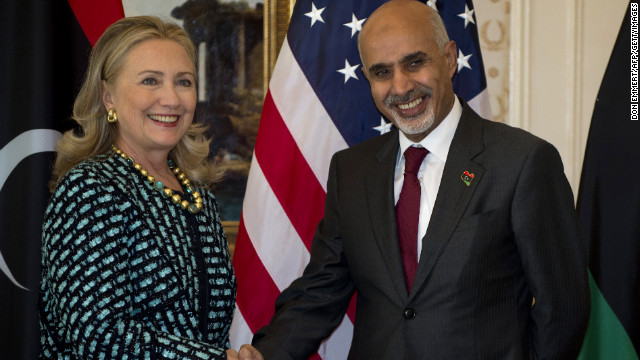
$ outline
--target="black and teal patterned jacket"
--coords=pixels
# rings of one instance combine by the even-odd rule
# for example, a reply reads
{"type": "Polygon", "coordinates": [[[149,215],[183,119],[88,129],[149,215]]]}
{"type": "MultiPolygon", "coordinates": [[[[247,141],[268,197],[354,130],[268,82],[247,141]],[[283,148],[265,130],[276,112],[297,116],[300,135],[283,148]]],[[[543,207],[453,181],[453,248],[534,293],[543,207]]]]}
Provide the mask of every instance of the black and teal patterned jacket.
{"type": "Polygon", "coordinates": [[[236,286],[225,236],[220,221],[214,196],[208,190],[198,189],[203,198],[204,209],[195,215],[181,209],[148,184],[145,178],[122,158],[114,156],[100,156],[80,164],[66,174],[54,193],[45,214],[43,229],[42,260],[43,267],[40,300],[41,358],[76,359],[226,359],[225,349],[229,349],[228,332],[233,315],[236,286]]]}

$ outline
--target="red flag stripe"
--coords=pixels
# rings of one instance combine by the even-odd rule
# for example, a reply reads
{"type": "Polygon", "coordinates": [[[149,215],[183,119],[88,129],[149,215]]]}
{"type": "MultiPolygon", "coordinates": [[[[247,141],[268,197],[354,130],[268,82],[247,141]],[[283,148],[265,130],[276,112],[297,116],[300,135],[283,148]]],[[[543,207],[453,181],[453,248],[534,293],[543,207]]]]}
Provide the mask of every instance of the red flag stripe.
{"type": "Polygon", "coordinates": [[[263,107],[255,149],[255,155],[269,184],[305,245],[309,250],[317,224],[322,219],[326,193],[309,166],[283,121],[277,109],[269,92],[268,91],[263,107]]]}
{"type": "Polygon", "coordinates": [[[237,281],[237,292],[236,303],[251,331],[255,333],[259,329],[267,324],[273,315],[275,301],[280,292],[263,265],[250,241],[242,220],[240,221],[238,232],[236,246],[234,253],[233,263],[237,281]]]}
{"type": "Polygon", "coordinates": [[[268,184],[261,170],[260,165],[254,157],[249,174],[249,180],[245,194],[256,202],[260,206],[251,206],[245,203],[243,208],[242,215],[243,224],[249,240],[254,248],[265,268],[276,285],[281,291],[290,285],[302,272],[309,260],[309,252],[301,240],[277,198],[268,184]],[[281,261],[286,257],[288,261],[281,261]]]}
{"type": "Polygon", "coordinates": [[[123,6],[121,0],[105,0],[97,1],[75,0],[67,0],[85,34],[92,46],[96,43],[98,39],[109,26],[118,20],[125,17],[123,6]]]}
{"type": "MultiPolygon", "coordinates": [[[[331,157],[335,152],[347,148],[347,144],[338,130],[334,125],[326,110],[314,91],[291,51],[287,40],[285,40],[278,57],[270,83],[270,90],[272,99],[277,108],[280,115],[319,182],[326,191],[326,185],[331,157]]],[[[309,206],[316,206],[316,204],[309,204],[309,206]]]]}

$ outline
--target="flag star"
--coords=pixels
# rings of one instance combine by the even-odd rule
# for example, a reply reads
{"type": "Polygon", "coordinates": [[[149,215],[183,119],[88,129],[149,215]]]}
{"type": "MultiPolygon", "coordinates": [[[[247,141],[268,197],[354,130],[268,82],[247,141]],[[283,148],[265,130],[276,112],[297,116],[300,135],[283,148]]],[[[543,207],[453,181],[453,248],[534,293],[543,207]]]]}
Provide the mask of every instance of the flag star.
{"type": "Polygon", "coordinates": [[[307,16],[311,19],[311,26],[313,26],[316,21],[319,21],[324,23],[324,21],[321,15],[325,8],[318,9],[316,8],[314,3],[312,1],[312,11],[305,14],[307,16]]]}
{"type": "Polygon", "coordinates": [[[461,72],[459,71],[464,67],[471,69],[471,67],[468,62],[468,59],[473,55],[471,54],[465,56],[459,48],[459,52],[457,60],[457,66],[458,64],[457,72],[461,72]]]}
{"type": "Polygon", "coordinates": [[[468,6],[465,3],[465,12],[461,14],[458,14],[458,17],[460,17],[464,19],[465,21],[465,28],[466,28],[469,22],[475,24],[474,15],[474,10],[469,10],[468,6]]]}
{"type": "Polygon", "coordinates": [[[353,37],[357,32],[362,30],[362,25],[366,18],[362,19],[363,20],[358,20],[354,13],[353,15],[352,13],[352,22],[343,24],[343,25],[348,27],[352,29],[352,33],[351,37],[353,37]]]}
{"type": "Polygon", "coordinates": [[[375,130],[380,132],[380,135],[382,135],[391,131],[392,123],[386,123],[383,117],[381,117],[380,120],[380,125],[373,128],[375,130]]]}
{"type": "Polygon", "coordinates": [[[356,74],[355,71],[358,68],[359,64],[357,64],[353,66],[350,65],[347,59],[345,59],[345,67],[342,69],[336,71],[345,75],[344,83],[346,84],[347,81],[351,78],[359,79],[358,78],[356,74]]]}
{"type": "Polygon", "coordinates": [[[426,4],[433,9],[437,11],[438,11],[436,4],[437,0],[428,0],[426,4]]]}

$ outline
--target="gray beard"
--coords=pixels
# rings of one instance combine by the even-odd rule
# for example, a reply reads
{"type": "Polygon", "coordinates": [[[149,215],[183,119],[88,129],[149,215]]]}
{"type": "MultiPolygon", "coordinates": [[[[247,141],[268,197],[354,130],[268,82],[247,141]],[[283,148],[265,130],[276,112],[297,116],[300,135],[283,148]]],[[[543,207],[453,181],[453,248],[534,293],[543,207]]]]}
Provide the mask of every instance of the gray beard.
{"type": "Polygon", "coordinates": [[[401,117],[395,110],[391,110],[393,121],[396,126],[401,131],[405,134],[409,135],[413,135],[422,133],[428,130],[433,126],[435,119],[434,107],[430,104],[424,113],[418,115],[412,118],[408,119],[401,117]]]}

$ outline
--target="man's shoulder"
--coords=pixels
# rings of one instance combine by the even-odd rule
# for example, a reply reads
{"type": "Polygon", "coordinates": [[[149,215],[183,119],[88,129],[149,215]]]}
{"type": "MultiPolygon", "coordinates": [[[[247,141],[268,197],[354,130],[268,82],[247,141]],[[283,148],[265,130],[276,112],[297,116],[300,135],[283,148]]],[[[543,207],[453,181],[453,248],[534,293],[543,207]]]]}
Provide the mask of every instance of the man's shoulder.
{"type": "Polygon", "coordinates": [[[470,108],[465,108],[461,121],[467,122],[467,126],[472,131],[482,135],[482,140],[485,148],[497,148],[506,150],[527,149],[537,146],[553,146],[545,140],[523,129],[499,122],[485,119],[481,117],[470,108]]]}
{"type": "Polygon", "coordinates": [[[383,148],[391,146],[395,143],[398,144],[398,130],[394,129],[389,132],[366,140],[365,140],[350,147],[342,150],[336,153],[346,156],[376,156],[383,148]]]}

